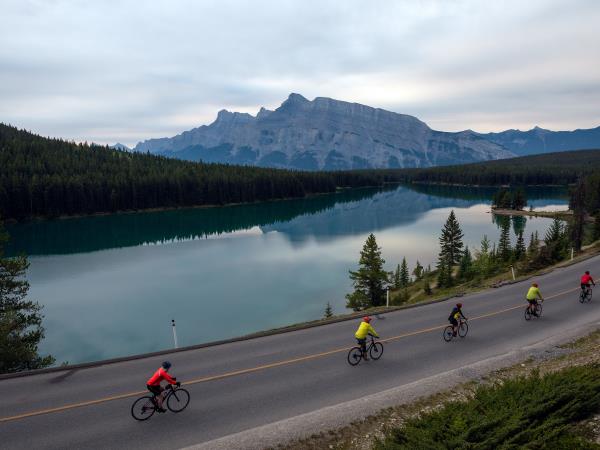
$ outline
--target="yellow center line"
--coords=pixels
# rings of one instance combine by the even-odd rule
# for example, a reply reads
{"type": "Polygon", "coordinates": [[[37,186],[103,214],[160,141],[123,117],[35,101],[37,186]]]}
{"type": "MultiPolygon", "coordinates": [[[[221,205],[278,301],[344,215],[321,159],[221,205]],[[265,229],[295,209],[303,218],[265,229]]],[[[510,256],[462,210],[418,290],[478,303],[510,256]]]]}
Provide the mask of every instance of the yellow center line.
{"type": "MultiPolygon", "coordinates": [[[[347,351],[352,347],[343,347],[319,353],[262,365],[250,368],[233,371],[221,374],[194,379],[186,382],[185,385],[189,385],[214,381],[255,372],[296,363],[315,359],[334,354],[347,351]]],[[[51,408],[0,418],[0,423],[21,419],[34,416],[53,413],[118,400],[145,394],[148,391],[137,391],[118,395],[51,408]]],[[[448,325],[444,324],[423,329],[387,338],[381,340],[381,342],[389,342],[442,329],[448,325]]],[[[523,307],[523,303],[515,306],[496,311],[471,318],[470,321],[477,320],[497,315],[523,307]]],[[[544,298],[547,300],[558,297],[577,290],[578,288],[568,290],[544,298]]]]}

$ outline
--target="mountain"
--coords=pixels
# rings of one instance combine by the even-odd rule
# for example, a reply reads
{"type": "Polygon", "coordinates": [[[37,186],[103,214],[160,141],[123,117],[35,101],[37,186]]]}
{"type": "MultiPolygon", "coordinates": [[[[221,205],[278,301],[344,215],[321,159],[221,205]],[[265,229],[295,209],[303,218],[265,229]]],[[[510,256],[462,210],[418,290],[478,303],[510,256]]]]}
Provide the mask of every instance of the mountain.
{"type": "Polygon", "coordinates": [[[118,150],[127,151],[131,151],[132,149],[127,146],[127,145],[119,143],[117,143],[109,147],[118,150]]]}
{"type": "Polygon", "coordinates": [[[346,169],[424,167],[474,162],[515,156],[512,152],[472,131],[452,133],[435,131],[417,118],[359,104],[318,97],[311,101],[298,94],[292,94],[274,112],[263,108],[255,115],[221,110],[213,124],[198,127],[171,138],[151,139],[137,144],[134,151],[153,153],[186,160],[308,170],[342,170],[346,169]]]}
{"type": "Polygon", "coordinates": [[[579,129],[572,131],[550,131],[537,126],[529,131],[509,130],[497,133],[478,134],[483,138],[502,146],[514,153],[521,156],[559,151],[582,149],[590,149],[600,147],[600,127],[589,129],[579,129]]]}

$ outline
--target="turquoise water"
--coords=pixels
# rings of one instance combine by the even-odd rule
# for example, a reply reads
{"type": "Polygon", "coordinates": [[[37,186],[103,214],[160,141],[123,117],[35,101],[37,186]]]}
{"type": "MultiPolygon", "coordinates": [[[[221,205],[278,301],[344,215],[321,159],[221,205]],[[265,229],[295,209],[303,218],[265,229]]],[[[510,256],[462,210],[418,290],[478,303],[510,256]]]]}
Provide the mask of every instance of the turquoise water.
{"type": "MultiPolygon", "coordinates": [[[[405,255],[412,270],[417,259],[424,265],[436,263],[440,230],[451,209],[455,211],[465,234],[465,241],[471,248],[476,247],[484,234],[496,241],[500,233],[488,207],[493,190],[456,189],[433,187],[394,187],[384,190],[362,189],[308,199],[216,208],[193,209],[35,222],[7,227],[12,239],[8,253],[27,252],[31,263],[28,278],[31,284],[30,297],[44,305],[46,336],[40,351],[53,354],[59,363],[65,361],[76,363],[168,348],[172,346],[171,318],[176,319],[180,346],[226,338],[321,317],[327,301],[331,303],[335,313],[345,312],[345,294],[352,289],[347,270],[356,268],[360,250],[368,234],[375,233],[388,269],[392,271],[405,255]]],[[[563,207],[568,201],[561,190],[533,190],[527,194],[536,208],[563,207]]],[[[513,219],[513,229],[525,228],[526,236],[536,230],[543,234],[551,221],[543,218],[513,219]]]]}

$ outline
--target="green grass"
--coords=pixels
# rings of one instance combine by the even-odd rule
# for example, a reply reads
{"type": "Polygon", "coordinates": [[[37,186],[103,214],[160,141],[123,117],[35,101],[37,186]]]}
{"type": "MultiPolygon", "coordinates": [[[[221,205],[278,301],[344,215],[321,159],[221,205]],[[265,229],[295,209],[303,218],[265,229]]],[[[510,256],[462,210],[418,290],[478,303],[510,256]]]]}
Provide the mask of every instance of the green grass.
{"type": "Polygon", "coordinates": [[[561,371],[540,376],[536,373],[530,376],[506,380],[501,384],[478,387],[473,398],[465,402],[448,403],[438,410],[407,421],[401,428],[391,430],[383,441],[375,443],[375,450],[464,449],[600,449],[600,445],[590,442],[574,432],[574,426],[600,410],[600,364],[565,369],[561,371]]]}

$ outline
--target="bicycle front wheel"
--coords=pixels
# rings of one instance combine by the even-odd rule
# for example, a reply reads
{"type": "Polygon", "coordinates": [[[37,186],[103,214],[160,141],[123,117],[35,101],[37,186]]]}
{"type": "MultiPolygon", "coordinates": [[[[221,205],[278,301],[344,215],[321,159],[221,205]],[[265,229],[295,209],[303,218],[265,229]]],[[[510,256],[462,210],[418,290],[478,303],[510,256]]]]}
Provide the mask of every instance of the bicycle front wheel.
{"type": "Polygon", "coordinates": [[[188,391],[182,388],[178,388],[173,390],[170,394],[167,399],[167,408],[171,411],[175,413],[181,412],[188,406],[190,399],[190,395],[188,391]]]}
{"type": "Polygon", "coordinates": [[[463,338],[467,335],[468,331],[468,325],[466,322],[462,322],[458,330],[458,335],[462,338],[463,338]]]}
{"type": "Polygon", "coordinates": [[[542,314],[542,306],[539,302],[536,306],[536,311],[538,315],[538,318],[540,318],[542,314]]]}
{"type": "Polygon", "coordinates": [[[383,345],[379,342],[374,342],[370,349],[369,353],[371,358],[374,360],[378,360],[382,355],[383,351],[383,345]]]}
{"type": "Polygon", "coordinates": [[[362,357],[362,349],[359,347],[354,347],[350,349],[350,350],[347,357],[348,363],[353,366],[357,365],[360,361],[362,357]]]}
{"type": "Polygon", "coordinates": [[[135,401],[131,408],[131,414],[133,418],[139,421],[143,421],[149,419],[153,415],[155,411],[155,407],[153,401],[153,396],[145,396],[140,398],[135,401]]]}
{"type": "Polygon", "coordinates": [[[450,342],[452,340],[453,336],[453,328],[452,326],[448,326],[444,329],[443,333],[443,337],[446,342],[450,342]]]}

